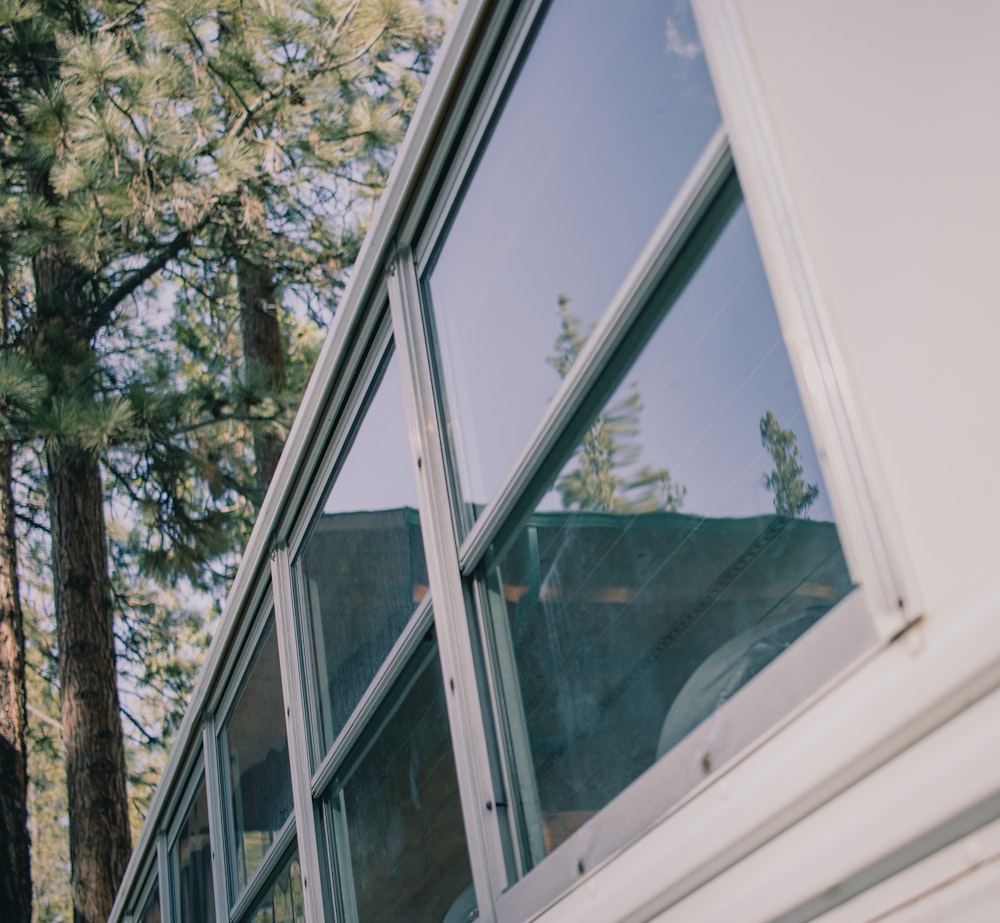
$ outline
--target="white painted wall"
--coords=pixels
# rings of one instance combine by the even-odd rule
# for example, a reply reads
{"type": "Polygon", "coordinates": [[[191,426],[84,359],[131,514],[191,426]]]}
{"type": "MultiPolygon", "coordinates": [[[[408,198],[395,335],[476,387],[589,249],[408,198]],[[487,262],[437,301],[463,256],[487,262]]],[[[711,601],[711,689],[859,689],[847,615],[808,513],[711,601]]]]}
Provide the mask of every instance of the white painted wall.
{"type": "MultiPolygon", "coordinates": [[[[981,0],[734,0],[733,7],[750,51],[751,68],[762,89],[794,211],[853,391],[862,408],[861,432],[878,461],[894,520],[892,541],[903,541],[917,586],[906,587],[931,613],[983,593],[1000,572],[1000,117],[1000,2],[981,0]]],[[[740,139],[733,138],[739,167],[740,139]]]]}

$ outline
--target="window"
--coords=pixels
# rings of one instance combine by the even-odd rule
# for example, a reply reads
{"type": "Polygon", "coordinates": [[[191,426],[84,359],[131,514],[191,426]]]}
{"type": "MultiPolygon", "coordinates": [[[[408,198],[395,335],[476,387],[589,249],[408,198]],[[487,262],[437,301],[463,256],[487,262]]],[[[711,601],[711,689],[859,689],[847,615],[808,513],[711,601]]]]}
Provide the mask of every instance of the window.
{"type": "Polygon", "coordinates": [[[314,679],[313,691],[322,755],[328,751],[429,588],[423,551],[397,363],[390,358],[356,433],[348,441],[347,454],[324,501],[322,510],[298,557],[300,603],[309,639],[305,645],[314,679]]]}
{"type": "Polygon", "coordinates": [[[518,689],[525,729],[531,756],[522,795],[534,860],[550,852],[724,703],[850,591],[851,584],[747,218],[741,206],[675,302],[669,276],[644,310],[665,317],[632,364],[611,377],[620,381],[495,565],[482,572],[487,625],[503,625],[494,643],[512,645],[518,689]]]}
{"type": "Polygon", "coordinates": [[[177,918],[183,923],[215,923],[212,859],[209,832],[208,802],[205,782],[203,778],[197,784],[192,802],[178,833],[172,856],[172,873],[174,877],[174,898],[177,909],[177,918]]]}
{"type": "Polygon", "coordinates": [[[429,587],[398,366],[385,324],[362,360],[362,370],[330,447],[333,473],[311,527],[295,553],[293,571],[306,700],[316,741],[311,787],[320,816],[329,898],[344,919],[362,921],[397,919],[441,921],[457,901],[475,903],[442,681],[433,634],[429,587]]]}
{"type": "Polygon", "coordinates": [[[493,495],[554,393],[553,344],[559,332],[560,302],[565,299],[577,322],[585,328],[600,316],[721,120],[686,3],[633,0],[611,6],[598,0],[558,0],[551,5],[487,143],[426,281],[438,335],[450,430],[454,430],[463,501],[481,508],[493,495]],[[676,31],[672,44],[663,36],[668,24],[676,31]]]}
{"type": "Polygon", "coordinates": [[[231,713],[221,734],[221,749],[226,768],[224,779],[228,790],[226,804],[230,817],[235,878],[233,892],[234,898],[241,893],[261,865],[285,824],[292,815],[292,796],[288,749],[282,700],[277,641],[273,619],[269,619],[231,713]]]}
{"type": "Polygon", "coordinates": [[[386,920],[440,923],[454,907],[471,906],[471,878],[446,712],[442,678],[432,637],[428,633],[359,744],[338,773],[327,802],[333,837],[332,853],[338,857],[339,882],[345,918],[365,923],[386,920]]]}
{"type": "MultiPolygon", "coordinates": [[[[500,898],[510,918],[521,918],[562,893],[581,872],[558,849],[592,820],[587,866],[606,859],[649,826],[697,784],[795,707],[799,699],[758,707],[731,737],[700,750],[698,773],[678,765],[692,755],[682,744],[757,688],[782,654],[853,591],[830,503],[687,3],[630,3],[610,16],[606,5],[553,0],[524,31],[523,58],[488,125],[450,211],[430,232],[441,236],[416,248],[427,260],[416,266],[433,356],[458,536],[457,559],[479,631],[484,684],[490,691],[518,861],[513,874],[528,880],[500,898]],[[625,809],[620,797],[651,772],[646,810],[625,809]]],[[[858,654],[872,638],[867,622],[852,640],[858,654]]],[[[816,660],[813,690],[835,668],[816,660]]]]}
{"type": "Polygon", "coordinates": [[[147,893],[144,900],[134,918],[139,923],[160,923],[161,919],[161,915],[158,886],[155,876],[152,881],[147,887],[147,893]]]}
{"type": "Polygon", "coordinates": [[[282,866],[272,882],[246,918],[247,923],[302,923],[305,918],[301,873],[297,854],[293,853],[282,866]]]}

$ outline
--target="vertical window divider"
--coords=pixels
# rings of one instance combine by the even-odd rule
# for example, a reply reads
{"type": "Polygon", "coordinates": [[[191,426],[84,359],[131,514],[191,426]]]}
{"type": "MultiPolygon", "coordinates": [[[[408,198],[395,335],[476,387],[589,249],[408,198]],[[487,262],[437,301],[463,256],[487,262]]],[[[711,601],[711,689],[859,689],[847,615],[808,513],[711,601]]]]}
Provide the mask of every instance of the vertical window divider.
{"type": "Polygon", "coordinates": [[[332,918],[322,881],[316,812],[311,793],[311,764],[305,705],[300,666],[302,660],[295,620],[291,571],[287,546],[279,541],[272,551],[270,559],[282,690],[291,775],[292,791],[306,919],[319,923],[332,918]]]}
{"type": "Polygon", "coordinates": [[[423,538],[434,605],[434,616],[471,867],[482,921],[495,919],[494,898],[508,886],[512,844],[497,802],[508,800],[497,790],[495,766],[496,755],[488,709],[481,694],[471,625],[459,565],[448,469],[419,294],[419,284],[411,250],[405,246],[397,251],[388,273],[389,300],[397,352],[400,363],[409,436],[414,461],[423,538]]]}
{"type": "Polygon", "coordinates": [[[157,835],[157,885],[161,919],[161,923],[176,923],[173,905],[171,898],[169,856],[167,837],[167,832],[163,830],[157,835]]]}
{"type": "Polygon", "coordinates": [[[228,920],[228,869],[222,793],[217,732],[214,716],[208,716],[203,727],[203,757],[205,769],[206,793],[208,807],[215,910],[217,923],[223,923],[228,920]]]}

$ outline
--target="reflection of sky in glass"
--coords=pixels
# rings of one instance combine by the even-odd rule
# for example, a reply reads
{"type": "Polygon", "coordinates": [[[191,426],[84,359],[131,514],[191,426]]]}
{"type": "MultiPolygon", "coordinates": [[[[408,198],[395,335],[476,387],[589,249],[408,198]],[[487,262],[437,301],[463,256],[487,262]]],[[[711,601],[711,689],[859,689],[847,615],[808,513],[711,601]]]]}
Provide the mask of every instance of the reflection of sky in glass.
{"type": "MultiPolygon", "coordinates": [[[[680,511],[713,517],[733,517],[775,512],[773,497],[762,480],[775,466],[760,437],[760,420],[769,409],[783,428],[796,434],[805,483],[821,485],[819,496],[808,512],[809,519],[833,519],[746,210],[742,205],[627,376],[617,395],[637,389],[643,405],[638,434],[632,442],[641,448],[636,464],[668,469],[673,482],[687,489],[680,511]]],[[[562,509],[561,496],[554,490],[543,499],[540,509],[562,509]]],[[[550,370],[553,386],[558,377],[550,370]]]]}
{"type": "Polygon", "coordinates": [[[440,253],[429,281],[443,357],[449,409],[459,435],[461,476],[468,499],[483,503],[498,486],[559,383],[546,363],[558,331],[557,298],[564,292],[578,318],[594,321],[605,310],[632,263],[714,131],[720,119],[686,1],[628,0],[611,8],[595,0],[556,0],[545,20],[440,253]]]}
{"type": "Polygon", "coordinates": [[[408,506],[416,508],[416,488],[409,448],[397,359],[393,357],[390,361],[377,394],[365,417],[349,456],[337,478],[324,506],[325,513],[388,509],[408,506]]]}

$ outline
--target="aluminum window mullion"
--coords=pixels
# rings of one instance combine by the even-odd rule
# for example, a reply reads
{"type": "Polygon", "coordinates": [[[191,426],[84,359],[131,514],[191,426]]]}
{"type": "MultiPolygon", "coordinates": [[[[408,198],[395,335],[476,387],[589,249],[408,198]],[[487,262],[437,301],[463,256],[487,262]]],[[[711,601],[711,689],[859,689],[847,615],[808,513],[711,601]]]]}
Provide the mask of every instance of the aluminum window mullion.
{"type": "Polygon", "coordinates": [[[522,502],[526,485],[537,479],[566,426],[582,405],[593,383],[613,361],[615,353],[646,306],[650,294],[679,255],[701,221],[711,210],[717,196],[735,173],[725,130],[721,126],[708,144],[637,259],[563,381],[511,470],[462,543],[459,554],[462,572],[468,575],[480,561],[502,525],[507,522],[513,510],[522,502]]]}
{"type": "Polygon", "coordinates": [[[291,587],[291,572],[287,548],[280,544],[271,554],[271,567],[282,692],[289,753],[294,812],[298,834],[298,851],[306,919],[318,923],[331,919],[328,889],[323,886],[322,866],[317,835],[318,824],[310,786],[311,762],[302,677],[302,661],[291,587]]]}
{"type": "Polygon", "coordinates": [[[489,721],[489,703],[482,701],[474,643],[458,559],[448,469],[413,256],[406,247],[399,252],[389,277],[389,300],[401,370],[410,441],[412,447],[428,573],[434,599],[434,614],[463,816],[472,871],[482,920],[494,920],[493,900],[508,886],[510,840],[499,816],[489,721]]]}
{"type": "Polygon", "coordinates": [[[157,872],[158,880],[157,885],[161,919],[162,923],[175,923],[171,898],[169,859],[167,832],[161,830],[157,836],[157,872]]]}
{"type": "Polygon", "coordinates": [[[217,732],[214,717],[209,717],[203,727],[203,754],[209,822],[214,897],[216,920],[220,923],[228,919],[229,890],[228,853],[222,792],[221,767],[217,732]]]}

